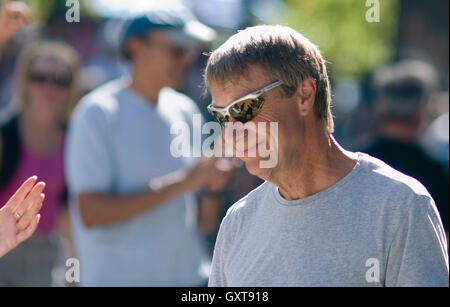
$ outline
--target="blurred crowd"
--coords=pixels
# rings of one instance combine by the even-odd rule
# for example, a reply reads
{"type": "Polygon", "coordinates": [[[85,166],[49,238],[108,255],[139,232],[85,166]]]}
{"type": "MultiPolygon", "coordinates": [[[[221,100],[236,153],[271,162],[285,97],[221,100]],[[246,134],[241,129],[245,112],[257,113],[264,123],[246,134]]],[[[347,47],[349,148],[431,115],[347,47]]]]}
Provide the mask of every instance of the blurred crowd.
{"type": "MultiPolygon", "coordinates": [[[[211,256],[220,221],[232,204],[263,182],[249,174],[242,165],[231,159],[183,161],[170,156],[170,123],[187,118],[200,113],[204,121],[213,120],[205,110],[210,98],[202,94],[202,70],[207,58],[204,53],[214,48],[214,42],[247,26],[262,22],[250,9],[255,1],[215,1],[223,10],[211,4],[203,6],[197,1],[187,1],[178,15],[150,15],[130,21],[119,18],[120,11],[94,15],[81,15],[80,22],[67,23],[65,1],[59,1],[44,24],[24,20],[28,25],[0,44],[0,207],[4,204],[26,178],[36,175],[46,183],[46,198],[41,213],[41,220],[35,235],[0,260],[0,286],[70,286],[65,279],[65,261],[72,256],[81,260],[83,285],[143,285],[198,286],[206,284],[211,256]],[[199,26],[193,38],[173,31],[155,31],[155,25],[171,26],[194,20],[199,26]],[[149,183],[152,195],[143,193],[149,183]]],[[[448,72],[434,66],[436,62],[415,50],[415,53],[399,52],[395,60],[380,67],[358,83],[336,83],[334,89],[336,139],[350,150],[366,152],[423,183],[435,200],[448,235],[449,126],[448,103],[448,72]],[[357,107],[349,107],[355,99],[357,107]]],[[[276,6],[282,1],[261,1],[276,6]]],[[[404,50],[409,45],[402,43],[396,48],[404,50]]],[[[105,9],[98,0],[99,10],[105,9]]]]}

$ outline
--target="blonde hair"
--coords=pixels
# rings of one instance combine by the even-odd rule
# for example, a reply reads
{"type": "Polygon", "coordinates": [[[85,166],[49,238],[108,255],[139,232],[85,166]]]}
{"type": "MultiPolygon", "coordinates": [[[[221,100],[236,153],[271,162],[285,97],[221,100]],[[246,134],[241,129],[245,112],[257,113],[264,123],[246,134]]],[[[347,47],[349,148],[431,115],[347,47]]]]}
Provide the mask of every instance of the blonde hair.
{"type": "Polygon", "coordinates": [[[258,65],[263,68],[271,79],[281,81],[282,85],[281,90],[283,96],[288,97],[292,96],[300,83],[309,77],[315,80],[317,88],[314,106],[315,112],[329,133],[334,132],[334,123],[331,111],[331,90],[324,58],[320,54],[319,48],[302,35],[289,27],[268,25],[260,25],[243,30],[230,37],[224,44],[210,54],[204,74],[206,91],[210,86],[211,81],[222,82],[227,79],[233,81],[245,75],[249,65],[258,65]]]}
{"type": "Polygon", "coordinates": [[[75,105],[80,97],[81,91],[79,80],[80,58],[76,50],[66,43],[58,41],[37,41],[31,43],[25,47],[20,56],[16,65],[15,76],[16,92],[15,101],[17,112],[21,112],[26,106],[28,98],[27,95],[27,88],[31,66],[37,58],[51,59],[65,64],[70,71],[71,75],[71,83],[69,87],[69,93],[64,113],[61,119],[61,124],[66,124],[75,105]]]}

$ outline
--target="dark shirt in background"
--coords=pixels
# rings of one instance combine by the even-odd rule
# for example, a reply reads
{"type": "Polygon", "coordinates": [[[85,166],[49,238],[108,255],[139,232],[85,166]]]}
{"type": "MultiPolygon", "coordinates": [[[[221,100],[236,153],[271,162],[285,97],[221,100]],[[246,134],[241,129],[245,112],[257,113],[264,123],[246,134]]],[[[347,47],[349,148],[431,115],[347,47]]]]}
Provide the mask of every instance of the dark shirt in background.
{"type": "Polygon", "coordinates": [[[366,149],[361,151],[380,159],[399,171],[420,181],[427,189],[433,198],[439,211],[445,230],[448,234],[449,230],[449,177],[445,170],[445,167],[431,157],[422,149],[420,145],[412,143],[403,143],[398,141],[379,138],[370,146],[366,149]]]}

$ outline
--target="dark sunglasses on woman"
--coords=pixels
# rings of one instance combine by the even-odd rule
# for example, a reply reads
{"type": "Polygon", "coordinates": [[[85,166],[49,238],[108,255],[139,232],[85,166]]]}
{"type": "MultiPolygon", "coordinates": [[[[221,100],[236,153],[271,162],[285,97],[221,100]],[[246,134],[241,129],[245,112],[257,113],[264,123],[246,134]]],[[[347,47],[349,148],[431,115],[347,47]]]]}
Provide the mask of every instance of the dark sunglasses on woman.
{"type": "Polygon", "coordinates": [[[39,72],[30,72],[29,77],[30,81],[36,83],[51,83],[61,87],[67,87],[71,85],[72,81],[72,79],[70,75],[64,74],[51,74],[39,72]]]}

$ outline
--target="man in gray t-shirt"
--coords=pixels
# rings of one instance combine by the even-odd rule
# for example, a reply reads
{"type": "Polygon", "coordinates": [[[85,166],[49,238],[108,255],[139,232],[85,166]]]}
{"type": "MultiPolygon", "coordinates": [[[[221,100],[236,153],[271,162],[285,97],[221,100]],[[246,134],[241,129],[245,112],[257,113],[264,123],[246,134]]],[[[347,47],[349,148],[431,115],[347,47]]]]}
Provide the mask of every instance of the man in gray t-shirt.
{"type": "Polygon", "coordinates": [[[447,244],[441,220],[433,200],[421,183],[393,169],[381,161],[366,154],[346,151],[333,138],[333,120],[330,109],[331,99],[330,88],[325,62],[316,46],[303,36],[290,28],[279,26],[256,26],[237,33],[211,54],[205,72],[205,83],[214,99],[208,110],[222,124],[225,143],[232,146],[236,154],[244,161],[249,172],[265,180],[263,184],[231,207],[221,224],[215,247],[209,286],[449,286],[447,244]],[[233,135],[234,130],[243,135],[256,131],[257,143],[251,144],[250,136],[242,149],[233,135]],[[270,131],[263,130],[265,126],[259,124],[270,124],[270,131]]]}
{"type": "Polygon", "coordinates": [[[417,181],[393,169],[379,160],[364,154],[360,154],[356,165],[352,171],[331,187],[305,198],[290,200],[283,198],[274,184],[266,182],[230,208],[222,223],[216,246],[216,252],[210,282],[211,286],[422,286],[444,286],[449,283],[446,268],[445,237],[435,205],[425,188],[417,181]]]}

